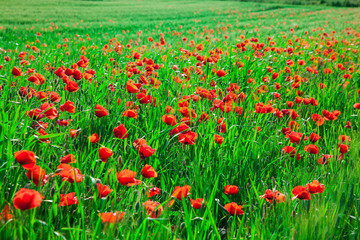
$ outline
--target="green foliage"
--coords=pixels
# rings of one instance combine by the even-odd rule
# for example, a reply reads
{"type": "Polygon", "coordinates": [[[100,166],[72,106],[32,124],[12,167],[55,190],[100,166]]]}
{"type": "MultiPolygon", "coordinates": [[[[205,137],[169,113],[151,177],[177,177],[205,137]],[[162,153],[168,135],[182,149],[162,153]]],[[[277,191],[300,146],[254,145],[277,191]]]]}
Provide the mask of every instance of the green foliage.
{"type": "Polygon", "coordinates": [[[0,239],[358,239],[360,226],[359,139],[359,111],[352,106],[359,101],[359,34],[345,29],[350,27],[358,32],[359,9],[332,8],[324,6],[293,6],[276,4],[232,1],[57,1],[33,0],[26,2],[17,0],[4,3],[0,17],[0,48],[11,51],[0,51],[0,84],[2,88],[0,96],[0,209],[9,204],[15,219],[7,222],[0,220],[0,239]],[[209,111],[214,103],[203,98],[197,102],[189,101],[198,116],[207,111],[211,118],[205,123],[196,122],[191,127],[198,135],[195,146],[185,146],[168,133],[172,128],[161,121],[167,105],[172,106],[179,122],[182,116],[178,111],[178,97],[196,94],[196,87],[211,89],[210,81],[215,81],[221,92],[226,93],[230,83],[236,83],[247,96],[246,100],[233,104],[245,109],[240,117],[236,112],[209,111]],[[28,99],[19,94],[20,86],[30,87],[38,91],[57,91],[62,101],[54,105],[58,108],[68,100],[74,102],[76,113],[61,112],[61,119],[72,119],[70,126],[59,126],[55,120],[44,119],[49,125],[47,137],[52,143],[41,143],[26,111],[39,107],[43,102],[35,97],[28,99]],[[314,97],[319,102],[318,106],[296,104],[292,107],[299,113],[297,131],[309,136],[313,131],[322,137],[316,144],[320,149],[320,155],[311,155],[303,150],[308,141],[301,140],[300,145],[292,144],[281,132],[292,119],[286,115],[281,120],[272,114],[254,114],[256,103],[273,101],[273,106],[279,109],[288,109],[286,101],[295,101],[297,89],[304,92],[304,98],[314,97]],[[38,158],[37,162],[48,174],[55,173],[60,159],[67,154],[75,154],[77,162],[73,165],[86,176],[81,183],[63,182],[60,176],[52,176],[44,186],[36,187],[26,176],[26,171],[15,161],[14,152],[25,149],[33,151],[38,158]],[[151,85],[145,87],[158,102],[158,107],[147,104],[140,104],[136,96],[125,91],[127,80],[140,80],[138,75],[128,76],[125,72],[129,62],[134,62],[133,55],[134,51],[162,66],[158,71],[159,89],[151,85]],[[46,67],[69,67],[80,60],[82,54],[89,58],[89,69],[94,69],[96,73],[91,84],[84,78],[78,81],[79,91],[71,93],[64,90],[64,82],[46,67]],[[12,202],[16,192],[23,187],[38,190],[45,198],[40,207],[25,211],[15,209],[12,202]],[[35,57],[22,71],[33,68],[47,79],[44,85],[35,85],[27,80],[28,75],[15,78],[11,73],[14,66],[20,67],[19,54],[22,50],[35,57]],[[310,201],[292,200],[292,189],[317,179],[326,186],[324,193],[312,195],[310,201]],[[246,39],[257,38],[268,46],[270,36],[275,43],[274,47],[283,49],[294,48],[297,54],[261,50],[262,56],[248,44],[246,51],[240,51],[236,44],[245,41],[239,35],[244,35],[246,39]],[[195,55],[187,56],[182,49],[210,58],[210,52],[222,50],[220,61],[202,66],[203,75],[197,75],[192,69],[188,83],[182,71],[199,62],[195,55]],[[204,198],[207,206],[198,210],[192,208],[188,197],[169,206],[174,187],[191,185],[191,199],[204,198]],[[148,218],[143,203],[149,199],[146,193],[154,186],[162,189],[162,195],[153,198],[165,208],[158,219],[148,218]],[[117,182],[115,171],[131,168],[144,183],[138,186],[126,187],[117,182]],[[342,111],[337,120],[327,121],[320,127],[311,119],[313,113],[322,114],[322,109],[342,111]],[[133,146],[133,141],[143,137],[157,153],[144,160],[133,146]],[[271,204],[259,198],[266,190],[275,188],[286,195],[285,203],[271,204]],[[117,224],[103,224],[98,213],[124,211],[124,218],[117,224]],[[351,136],[350,150],[342,161],[338,159],[339,135],[351,136]],[[59,207],[60,194],[76,192],[80,205],[59,207]],[[241,204],[245,213],[241,216],[230,216],[223,207],[230,202],[241,204]],[[137,119],[123,117],[127,101],[134,101],[139,107],[137,119]],[[288,145],[295,146],[303,157],[298,161],[281,153],[282,148],[288,145]],[[153,165],[159,178],[147,179],[141,177],[140,172],[145,164],[153,165]],[[114,190],[106,199],[98,198],[96,185],[99,181],[114,190]],[[129,131],[128,139],[115,139],[112,129],[122,123],[129,131]],[[101,145],[111,148],[115,154],[105,163],[99,159],[98,149],[101,145]],[[96,103],[106,107],[111,115],[97,119],[94,110],[96,103]],[[301,75],[302,85],[294,90],[291,82],[286,81],[287,75],[301,75]],[[239,193],[233,196],[224,195],[224,186],[229,184],[238,185],[239,193]],[[343,79],[344,72],[335,67],[337,63],[345,64],[347,73],[354,66],[351,79],[343,79]],[[335,157],[326,165],[317,164],[321,154],[331,154],[335,157]],[[271,77],[268,66],[281,75],[267,84],[262,81],[263,77],[271,77]],[[219,133],[217,119],[225,117],[227,133],[219,133]],[[103,50],[106,44],[114,50],[114,41],[121,45],[122,54],[103,50]],[[288,58],[296,62],[291,74],[283,73],[288,58]],[[96,132],[101,136],[99,144],[91,144],[86,137],[96,132]],[[162,32],[167,44],[159,47],[148,41],[150,36],[158,43],[162,32]],[[338,52],[336,62],[323,55],[325,49],[338,52]],[[211,73],[212,69],[223,69],[228,73],[223,79],[211,73]],[[222,145],[214,143],[214,134],[220,134],[225,139],[222,145]],[[76,139],[69,136],[70,129],[77,129],[80,133],[76,139]],[[305,69],[315,65],[320,74],[312,74],[305,69]],[[256,93],[264,85],[268,86],[269,92],[256,93]],[[338,42],[332,46],[325,45],[333,37],[338,42]],[[323,74],[326,67],[334,70],[332,75],[323,74]],[[281,99],[274,100],[274,92],[281,93],[281,99]],[[306,66],[297,65],[297,60],[305,60],[306,66]],[[203,44],[204,50],[195,50],[197,44],[203,44]],[[351,121],[352,129],[344,127],[347,121],[351,121]],[[26,45],[38,47],[39,51],[34,51],[26,45]],[[245,65],[240,68],[234,64],[238,61],[245,65]],[[174,82],[174,77],[179,77],[183,83],[174,82]],[[255,80],[254,85],[248,83],[249,77],[255,80]],[[323,89],[318,87],[322,82],[328,86],[323,89]],[[281,84],[281,89],[276,89],[275,82],[281,84]],[[12,61],[5,61],[4,56],[9,56],[12,61]],[[324,32],[330,35],[322,40],[324,32]],[[175,64],[180,70],[173,70],[175,64]],[[109,89],[110,83],[115,91],[109,89]]]}
{"type": "Polygon", "coordinates": [[[358,7],[360,6],[360,2],[357,0],[240,0],[238,1],[246,2],[250,2],[269,3],[287,4],[298,5],[323,5],[339,7],[358,7]]]}

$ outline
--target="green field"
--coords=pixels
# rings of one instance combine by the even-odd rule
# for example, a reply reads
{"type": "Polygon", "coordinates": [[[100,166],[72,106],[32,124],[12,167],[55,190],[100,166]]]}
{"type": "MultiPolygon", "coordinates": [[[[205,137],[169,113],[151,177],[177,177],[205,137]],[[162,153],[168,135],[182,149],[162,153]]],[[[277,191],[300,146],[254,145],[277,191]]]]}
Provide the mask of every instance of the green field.
{"type": "Polygon", "coordinates": [[[231,1],[139,1],[23,0],[6,1],[1,3],[0,26],[0,227],[0,239],[359,239],[360,231],[360,146],[359,142],[360,110],[360,9],[231,1]],[[113,189],[107,196],[99,194],[98,183],[113,189]],[[237,210],[228,210],[230,202],[242,206],[237,210]],[[152,166],[157,173],[143,170],[146,164],[152,166]],[[269,189],[280,194],[262,197],[269,189]],[[300,194],[292,191],[298,186],[305,187],[300,194]],[[318,180],[322,185],[310,187],[312,180],[318,180]],[[88,138],[96,133],[100,137],[97,142],[88,138]],[[161,194],[149,196],[155,186],[161,194]],[[104,157],[104,146],[113,152],[104,157]],[[228,185],[237,190],[231,194],[226,190],[228,185]],[[178,187],[187,186],[189,191],[179,192],[178,187]],[[126,175],[127,169],[136,172],[136,176],[126,175]],[[100,112],[99,105],[107,109],[100,112]]]}

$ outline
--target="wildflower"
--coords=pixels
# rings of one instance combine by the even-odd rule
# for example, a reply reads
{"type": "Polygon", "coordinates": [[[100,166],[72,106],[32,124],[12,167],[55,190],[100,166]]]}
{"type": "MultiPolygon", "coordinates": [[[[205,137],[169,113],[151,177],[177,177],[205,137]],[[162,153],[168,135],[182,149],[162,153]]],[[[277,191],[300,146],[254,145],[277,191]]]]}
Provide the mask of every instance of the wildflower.
{"type": "Polygon", "coordinates": [[[224,190],[225,194],[230,195],[234,195],[238,193],[239,192],[239,188],[237,186],[233,185],[228,185],[224,187],[224,190]]]}
{"type": "Polygon", "coordinates": [[[23,168],[28,169],[30,169],[34,167],[36,163],[36,160],[34,152],[27,150],[23,150],[21,151],[15,152],[15,154],[14,154],[17,161],[17,162],[21,164],[23,168]]]}
{"type": "Polygon", "coordinates": [[[97,183],[98,195],[101,198],[103,198],[109,195],[113,190],[108,187],[108,186],[98,183],[97,183]]]}
{"type": "Polygon", "coordinates": [[[136,179],[135,180],[136,172],[126,169],[124,170],[123,170],[118,173],[117,174],[117,179],[119,183],[126,186],[131,186],[138,185],[142,182],[136,179]]]}
{"type": "Polygon", "coordinates": [[[116,212],[113,213],[113,212],[100,213],[98,214],[100,217],[102,221],[102,223],[117,223],[124,217],[125,213],[123,212],[116,211],[116,212]]]}
{"type": "Polygon", "coordinates": [[[156,218],[160,216],[163,210],[163,208],[159,202],[155,202],[150,200],[147,200],[147,201],[143,203],[143,207],[144,206],[146,210],[146,214],[152,218],[156,218]]]}
{"type": "Polygon", "coordinates": [[[181,187],[180,186],[176,186],[171,196],[179,200],[181,200],[189,195],[190,195],[190,191],[191,187],[187,185],[181,187]]]}
{"type": "Polygon", "coordinates": [[[107,109],[102,106],[98,104],[96,104],[95,109],[95,115],[100,118],[106,116],[110,115],[109,114],[107,110],[107,109]]]}
{"type": "Polygon", "coordinates": [[[141,175],[145,178],[156,178],[158,175],[156,171],[155,171],[153,167],[147,164],[146,164],[143,169],[142,168],[141,175]]]}
{"type": "Polygon", "coordinates": [[[76,192],[71,192],[73,193],[69,193],[65,195],[66,194],[60,194],[60,201],[59,206],[65,206],[78,205],[78,199],[76,195],[76,192]]]}
{"type": "Polygon", "coordinates": [[[244,213],[243,209],[242,211],[243,206],[241,205],[236,204],[238,203],[233,202],[231,203],[229,203],[224,206],[224,207],[228,212],[229,214],[234,216],[235,215],[243,215],[244,213]]]}
{"type": "Polygon", "coordinates": [[[107,162],[108,161],[108,157],[109,158],[113,155],[113,151],[110,149],[106,147],[100,147],[98,153],[99,157],[103,162],[107,162]]]}
{"type": "Polygon", "coordinates": [[[307,186],[306,187],[310,193],[315,194],[324,192],[325,188],[325,185],[320,183],[318,180],[314,180],[310,183],[305,185],[307,186]]]}
{"type": "Polygon", "coordinates": [[[113,131],[116,138],[122,139],[126,139],[128,136],[128,132],[124,125],[122,124],[121,124],[117,127],[115,127],[113,131]]]}
{"type": "Polygon", "coordinates": [[[190,198],[191,206],[195,209],[201,209],[201,207],[203,207],[205,205],[204,200],[203,198],[198,198],[194,200],[190,198]]]}
{"type": "Polygon", "coordinates": [[[33,168],[29,169],[26,175],[28,179],[33,181],[33,183],[38,187],[40,182],[43,185],[47,182],[48,178],[48,174],[47,176],[45,170],[40,167],[41,166],[35,165],[33,168]]]}
{"type": "Polygon", "coordinates": [[[42,202],[44,198],[40,193],[34,190],[22,188],[15,194],[15,196],[13,200],[14,207],[21,210],[26,210],[35,208],[41,205],[42,202]]]}
{"type": "Polygon", "coordinates": [[[76,160],[74,155],[73,154],[69,154],[65,156],[60,159],[60,162],[63,163],[76,163],[76,160]]]}
{"type": "Polygon", "coordinates": [[[307,189],[306,187],[301,186],[297,186],[293,188],[292,192],[294,196],[292,199],[293,200],[297,198],[298,199],[305,200],[309,200],[311,198],[310,194],[307,189]]]}
{"type": "Polygon", "coordinates": [[[264,199],[268,202],[273,203],[274,198],[276,202],[279,203],[284,202],[285,200],[285,195],[281,193],[278,191],[273,192],[272,190],[268,189],[266,190],[264,195],[260,196],[260,199],[264,199]]]}
{"type": "Polygon", "coordinates": [[[98,134],[96,133],[92,134],[92,135],[88,137],[89,141],[94,144],[99,142],[100,138],[98,134]]]}

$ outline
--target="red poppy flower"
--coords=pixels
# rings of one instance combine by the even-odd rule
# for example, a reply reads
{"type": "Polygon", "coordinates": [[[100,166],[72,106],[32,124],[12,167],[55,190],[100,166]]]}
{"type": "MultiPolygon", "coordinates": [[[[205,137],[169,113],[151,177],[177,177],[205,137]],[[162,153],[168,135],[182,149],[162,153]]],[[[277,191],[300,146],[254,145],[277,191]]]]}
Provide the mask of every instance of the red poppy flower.
{"type": "Polygon", "coordinates": [[[314,122],[315,121],[318,126],[324,125],[322,124],[325,122],[325,118],[322,118],[321,115],[317,114],[312,114],[312,118],[314,122]]]}
{"type": "Polygon", "coordinates": [[[117,179],[120,184],[128,186],[138,185],[142,182],[136,179],[135,180],[136,172],[126,169],[124,170],[123,170],[118,173],[117,174],[117,179]]]}
{"type": "Polygon", "coordinates": [[[113,155],[113,151],[110,149],[106,147],[100,147],[99,150],[98,154],[100,159],[104,162],[107,162],[108,161],[108,157],[109,158],[113,155]]]}
{"type": "Polygon", "coordinates": [[[263,103],[256,103],[255,106],[255,112],[258,113],[264,114],[268,113],[272,113],[276,111],[275,110],[273,106],[269,104],[267,105],[266,105],[263,103]]]}
{"type": "Polygon", "coordinates": [[[203,112],[200,116],[198,120],[198,122],[204,122],[208,120],[209,119],[209,115],[208,114],[203,112]]]}
{"type": "Polygon", "coordinates": [[[293,200],[297,198],[297,199],[308,200],[311,198],[310,194],[307,189],[306,187],[301,186],[297,186],[293,188],[292,193],[295,196],[291,199],[293,200]]]}
{"type": "Polygon", "coordinates": [[[156,195],[161,195],[161,189],[157,188],[158,187],[154,187],[150,189],[148,193],[148,195],[150,198],[156,195]]]}
{"type": "Polygon", "coordinates": [[[47,118],[51,120],[56,118],[58,114],[57,110],[54,106],[54,104],[50,104],[46,102],[42,104],[40,108],[41,108],[42,111],[47,118]]]}
{"type": "Polygon", "coordinates": [[[228,74],[223,70],[218,70],[216,73],[218,77],[223,77],[228,74]]]}
{"type": "Polygon", "coordinates": [[[310,103],[314,106],[318,106],[319,104],[317,100],[315,100],[312,96],[310,99],[310,103]]]}
{"type": "Polygon", "coordinates": [[[181,133],[178,138],[179,142],[185,144],[190,145],[194,145],[195,143],[196,138],[197,140],[198,135],[197,133],[190,131],[186,131],[185,133],[181,133]]]}
{"type": "Polygon", "coordinates": [[[174,109],[172,107],[167,105],[166,108],[166,113],[170,114],[168,113],[174,113],[174,109]]]}
{"type": "Polygon", "coordinates": [[[44,76],[38,73],[36,73],[34,74],[28,78],[28,81],[34,83],[36,85],[40,85],[44,84],[45,80],[46,80],[44,76]]]}
{"type": "Polygon", "coordinates": [[[113,212],[101,213],[97,214],[101,217],[102,223],[117,223],[122,219],[125,214],[126,213],[122,212],[116,211],[114,214],[113,212]]]}
{"type": "Polygon", "coordinates": [[[295,119],[299,117],[299,115],[295,110],[291,109],[290,112],[290,116],[293,120],[297,120],[295,119]]]}
{"type": "Polygon", "coordinates": [[[0,214],[0,220],[3,220],[7,222],[8,221],[12,219],[13,219],[13,216],[10,212],[10,207],[9,205],[5,205],[1,213],[0,214]]]}
{"type": "Polygon", "coordinates": [[[79,80],[83,78],[83,75],[80,70],[76,69],[74,69],[73,73],[73,77],[75,80],[79,80]]]}
{"type": "Polygon", "coordinates": [[[31,119],[39,121],[40,120],[46,115],[42,114],[42,110],[38,108],[25,112],[27,113],[25,114],[31,118],[31,119]]]}
{"type": "Polygon", "coordinates": [[[89,141],[94,144],[99,142],[100,138],[98,134],[96,133],[92,134],[92,135],[88,137],[89,141]]]}
{"type": "Polygon", "coordinates": [[[187,124],[183,123],[180,124],[169,132],[169,134],[170,136],[178,134],[178,133],[187,132],[187,130],[191,129],[190,128],[187,124]]]}
{"type": "Polygon", "coordinates": [[[280,131],[285,135],[289,135],[291,132],[292,131],[291,128],[284,128],[280,131]]]}
{"type": "Polygon", "coordinates": [[[155,171],[153,167],[147,164],[146,164],[142,170],[141,173],[142,176],[146,178],[156,178],[158,175],[156,171],[155,171]]]}
{"type": "Polygon", "coordinates": [[[73,92],[77,92],[79,89],[77,82],[73,81],[69,80],[71,81],[67,81],[66,84],[66,85],[64,89],[66,91],[73,92]]]}
{"type": "Polygon", "coordinates": [[[108,186],[98,183],[97,182],[98,193],[99,198],[104,198],[110,194],[113,190],[108,187],[108,186]]]}
{"type": "Polygon", "coordinates": [[[304,147],[304,149],[305,151],[311,154],[318,154],[319,152],[319,148],[315,145],[311,144],[304,147]]]}
{"type": "Polygon", "coordinates": [[[354,108],[359,109],[360,109],[360,103],[355,103],[353,106],[354,108]]]}
{"type": "Polygon", "coordinates": [[[279,73],[274,72],[272,75],[272,79],[274,80],[278,78],[279,77],[279,73]]]}
{"type": "Polygon", "coordinates": [[[57,170],[59,170],[59,172],[53,175],[56,176],[58,175],[61,176],[63,181],[67,181],[71,183],[74,183],[75,181],[78,183],[82,181],[84,177],[79,169],[73,167],[67,164],[60,164],[57,168],[57,170]]]}
{"type": "Polygon", "coordinates": [[[67,119],[69,120],[60,119],[62,120],[57,120],[56,123],[57,124],[61,126],[67,126],[71,123],[69,122],[72,122],[72,119],[67,119]]]}
{"type": "Polygon", "coordinates": [[[122,139],[126,139],[128,136],[128,132],[124,125],[122,124],[121,124],[117,127],[115,127],[113,131],[116,138],[122,139]]]}
{"type": "Polygon", "coordinates": [[[58,69],[54,71],[54,74],[61,78],[63,78],[65,75],[64,69],[60,67],[58,69]]]}
{"type": "Polygon", "coordinates": [[[323,110],[323,115],[326,121],[327,120],[336,120],[338,116],[339,116],[341,112],[336,110],[332,112],[331,112],[327,110],[323,110]]]}
{"type": "MultiPolygon", "coordinates": [[[[300,143],[300,141],[302,138],[304,134],[302,133],[294,132],[292,132],[288,135],[286,136],[289,138],[290,142],[298,144],[300,143]]],[[[305,136],[304,137],[304,141],[305,141],[309,138],[305,136]]]]}
{"type": "Polygon", "coordinates": [[[71,138],[75,138],[80,134],[80,130],[72,129],[70,129],[69,132],[70,132],[70,136],[71,138]]]}
{"type": "Polygon", "coordinates": [[[311,133],[309,140],[314,143],[316,143],[321,137],[315,133],[311,133]]]}
{"type": "Polygon", "coordinates": [[[47,176],[45,170],[40,167],[41,166],[35,165],[33,168],[29,169],[26,175],[28,179],[33,181],[33,183],[38,187],[40,182],[43,185],[47,182],[48,178],[48,174],[47,176]]]}
{"type": "Polygon", "coordinates": [[[48,94],[44,92],[40,91],[39,91],[35,94],[33,95],[35,96],[39,99],[38,100],[42,101],[45,100],[43,101],[47,100],[48,96],[48,94]]]}
{"type": "Polygon", "coordinates": [[[345,142],[347,143],[351,141],[351,138],[348,136],[345,135],[341,135],[337,138],[342,142],[340,143],[345,142]]]}
{"type": "Polygon", "coordinates": [[[23,168],[28,169],[30,169],[34,167],[36,163],[36,161],[35,154],[31,151],[26,150],[22,150],[22,151],[15,152],[15,154],[14,154],[17,161],[17,162],[21,164],[23,168]]]}
{"type": "Polygon", "coordinates": [[[223,143],[224,139],[222,136],[216,134],[214,135],[215,143],[222,145],[221,144],[223,143]]]}
{"type": "Polygon", "coordinates": [[[191,206],[195,209],[201,209],[202,206],[206,204],[204,204],[204,199],[202,198],[198,198],[194,200],[190,198],[191,206]]]}
{"type": "Polygon", "coordinates": [[[21,76],[23,74],[21,68],[15,67],[13,67],[12,74],[16,77],[21,76]]]}
{"type": "Polygon", "coordinates": [[[282,152],[285,153],[290,154],[290,157],[294,158],[296,156],[296,160],[300,160],[301,156],[302,155],[298,154],[296,155],[297,149],[296,151],[295,147],[287,146],[283,148],[282,147],[282,152]]]}
{"type": "Polygon", "coordinates": [[[140,92],[139,86],[140,88],[140,86],[136,84],[131,80],[129,80],[126,85],[126,90],[130,93],[136,93],[140,92]]]}
{"type": "Polygon", "coordinates": [[[48,139],[50,138],[46,138],[42,137],[48,135],[46,131],[42,128],[39,128],[38,132],[36,132],[38,133],[34,135],[38,137],[40,136],[42,138],[39,138],[39,142],[49,143],[52,142],[48,139]]]}
{"type": "Polygon", "coordinates": [[[65,206],[78,205],[78,199],[76,195],[76,192],[71,192],[73,193],[69,193],[65,195],[66,194],[60,194],[60,201],[59,206],[65,206]]]}
{"type": "Polygon", "coordinates": [[[147,158],[151,156],[155,153],[156,150],[151,148],[151,147],[146,144],[143,144],[140,146],[139,153],[142,158],[147,158]]]}
{"type": "Polygon", "coordinates": [[[37,207],[40,206],[44,198],[40,193],[34,190],[22,188],[15,194],[14,200],[13,198],[13,203],[16,209],[25,210],[32,209],[37,207]]]}
{"type": "Polygon", "coordinates": [[[229,203],[224,206],[224,207],[228,212],[229,214],[234,216],[235,215],[243,215],[244,213],[243,209],[242,211],[243,206],[241,205],[236,204],[238,203],[233,202],[231,203],[229,203]]]}
{"type": "Polygon", "coordinates": [[[138,115],[137,111],[133,109],[128,109],[124,111],[122,115],[123,117],[134,118],[132,119],[137,119],[138,115]]]}
{"type": "Polygon", "coordinates": [[[288,107],[289,108],[293,107],[294,103],[295,102],[289,101],[286,102],[288,107]]]}
{"type": "Polygon", "coordinates": [[[296,103],[298,104],[302,103],[303,99],[302,97],[296,97],[295,100],[296,103]]]}
{"type": "Polygon", "coordinates": [[[59,94],[55,92],[50,92],[50,101],[55,102],[60,102],[61,100],[61,98],[59,94]]]}
{"type": "Polygon", "coordinates": [[[310,183],[305,185],[307,186],[306,187],[310,193],[315,194],[324,192],[325,188],[325,185],[320,183],[318,180],[314,180],[310,183]]]}
{"type": "Polygon", "coordinates": [[[321,158],[319,160],[318,158],[318,163],[324,165],[324,164],[328,164],[329,163],[329,159],[333,158],[333,155],[323,154],[321,158]]]}
{"type": "Polygon", "coordinates": [[[176,118],[174,115],[166,115],[166,114],[162,116],[162,121],[166,124],[170,126],[174,126],[177,125],[176,118]]]}
{"type": "Polygon", "coordinates": [[[225,133],[227,130],[226,124],[224,118],[220,118],[218,121],[218,129],[220,133],[225,133]]]}
{"type": "Polygon", "coordinates": [[[76,160],[74,155],[73,154],[69,154],[65,156],[60,159],[60,163],[76,163],[76,160]]]}
{"type": "Polygon", "coordinates": [[[332,74],[333,72],[331,69],[327,68],[324,69],[324,74],[332,74]]]}
{"type": "Polygon", "coordinates": [[[136,95],[137,99],[138,99],[140,104],[148,104],[152,102],[152,100],[153,100],[151,95],[146,95],[145,93],[141,92],[140,93],[136,95]]]}
{"type": "Polygon", "coordinates": [[[139,151],[141,146],[143,145],[147,145],[147,141],[144,139],[138,139],[133,142],[133,146],[139,151]]]}
{"type": "Polygon", "coordinates": [[[182,107],[178,110],[182,115],[183,117],[187,117],[189,118],[191,114],[191,118],[196,118],[197,116],[197,115],[194,109],[191,109],[191,110],[187,107],[182,107]]]}
{"type": "Polygon", "coordinates": [[[145,208],[147,213],[146,214],[152,218],[156,218],[160,216],[163,210],[163,208],[159,202],[155,202],[150,200],[147,200],[147,201],[143,203],[143,205],[145,208]]]}
{"type": "Polygon", "coordinates": [[[34,93],[35,95],[36,91],[33,89],[29,87],[21,87],[19,92],[20,92],[21,97],[31,99],[34,93]]]}
{"type": "Polygon", "coordinates": [[[349,150],[349,146],[345,144],[341,144],[341,142],[338,146],[338,148],[341,154],[344,154],[348,152],[349,150]]]}
{"type": "Polygon", "coordinates": [[[182,199],[187,197],[187,196],[191,194],[189,193],[191,188],[191,186],[186,185],[181,187],[180,186],[176,186],[171,196],[179,200],[183,200],[182,199]]]}
{"type": "Polygon", "coordinates": [[[266,190],[264,195],[260,196],[260,199],[264,199],[268,202],[273,203],[274,198],[278,204],[279,203],[286,201],[285,200],[285,195],[281,193],[278,191],[273,192],[272,190],[268,189],[266,190]]]}
{"type": "Polygon", "coordinates": [[[228,185],[224,187],[224,190],[225,194],[230,195],[234,195],[238,193],[239,192],[239,188],[237,186],[233,185],[228,185]]]}
{"type": "Polygon", "coordinates": [[[309,98],[303,98],[302,101],[304,104],[305,105],[309,105],[311,103],[311,99],[309,98]]]}
{"type": "Polygon", "coordinates": [[[98,104],[96,104],[95,109],[95,115],[100,118],[106,116],[110,115],[109,114],[107,110],[107,109],[102,106],[98,104]]]}
{"type": "Polygon", "coordinates": [[[60,106],[60,111],[64,112],[66,111],[70,113],[75,113],[76,107],[75,109],[74,103],[70,101],[66,101],[63,105],[60,106]]]}

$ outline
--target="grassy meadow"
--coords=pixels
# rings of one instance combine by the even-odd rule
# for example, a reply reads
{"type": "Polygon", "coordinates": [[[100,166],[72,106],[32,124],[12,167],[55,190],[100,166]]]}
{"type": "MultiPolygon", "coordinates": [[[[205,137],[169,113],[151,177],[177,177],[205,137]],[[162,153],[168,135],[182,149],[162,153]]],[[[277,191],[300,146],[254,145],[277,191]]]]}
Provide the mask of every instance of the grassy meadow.
{"type": "Polygon", "coordinates": [[[141,1],[105,0],[101,1],[69,0],[5,0],[1,2],[0,31],[0,239],[359,239],[360,231],[360,142],[360,73],[360,9],[231,1],[141,1]]]}

